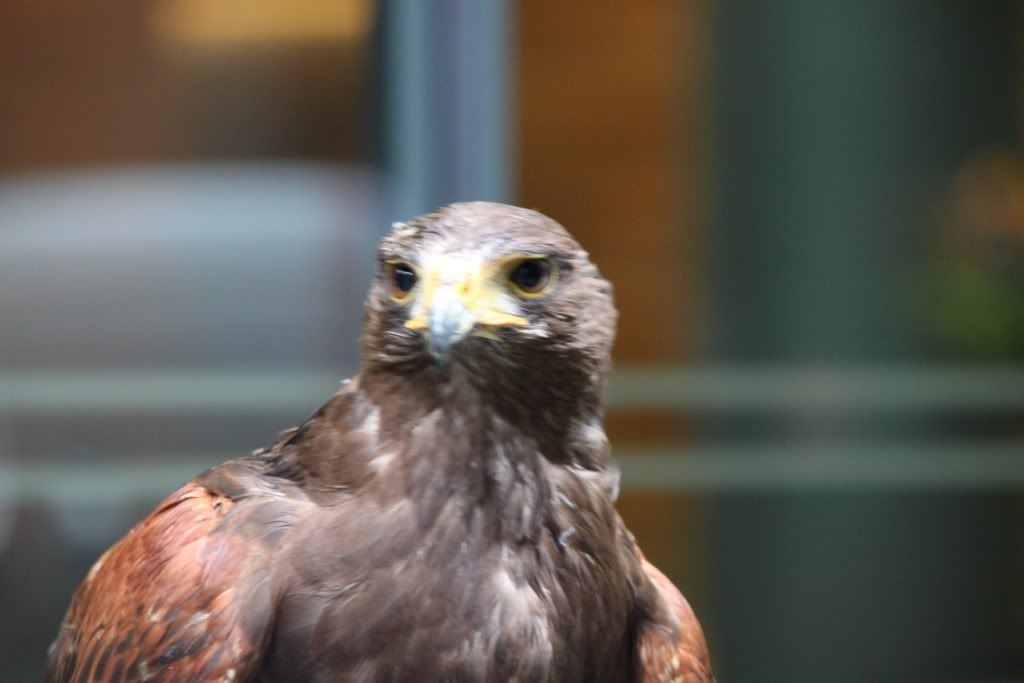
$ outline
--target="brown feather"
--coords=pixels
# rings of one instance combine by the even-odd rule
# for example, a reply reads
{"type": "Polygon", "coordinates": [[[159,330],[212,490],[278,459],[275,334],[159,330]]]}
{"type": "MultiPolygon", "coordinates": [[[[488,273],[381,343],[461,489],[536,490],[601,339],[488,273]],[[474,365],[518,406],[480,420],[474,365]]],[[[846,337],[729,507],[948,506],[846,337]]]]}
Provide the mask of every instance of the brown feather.
{"type": "Polygon", "coordinates": [[[638,643],[640,669],[639,682],[644,683],[708,683],[714,680],[712,675],[709,655],[703,631],[690,605],[671,581],[660,570],[641,556],[643,569],[656,591],[656,604],[653,615],[641,626],[638,643]]]}
{"type": "Polygon", "coordinates": [[[48,681],[219,680],[244,680],[257,666],[266,639],[270,608],[266,587],[261,584],[267,568],[261,568],[253,542],[223,527],[239,504],[192,482],[168,497],[157,509],[97,561],[77,591],[53,649],[48,681]]]}

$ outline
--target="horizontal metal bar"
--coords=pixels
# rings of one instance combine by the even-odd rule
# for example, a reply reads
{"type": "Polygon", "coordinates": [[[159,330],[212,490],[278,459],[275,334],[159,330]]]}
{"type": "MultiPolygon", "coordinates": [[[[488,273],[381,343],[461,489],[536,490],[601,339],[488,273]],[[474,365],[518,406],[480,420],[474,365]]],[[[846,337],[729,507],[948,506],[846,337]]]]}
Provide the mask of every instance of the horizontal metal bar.
{"type": "MultiPolygon", "coordinates": [[[[937,367],[802,368],[798,367],[750,368],[691,368],[668,366],[664,367],[624,367],[614,372],[609,391],[610,407],[622,410],[669,410],[695,412],[771,411],[775,412],[830,413],[876,411],[909,413],[960,412],[1024,412],[1024,368],[1011,366],[980,369],[937,367]]],[[[114,414],[243,414],[274,412],[300,413],[314,408],[338,387],[338,379],[346,374],[338,369],[209,371],[144,369],[135,371],[0,371],[0,415],[104,416],[114,414]]]]}
{"type": "Polygon", "coordinates": [[[0,414],[108,416],[119,414],[188,414],[211,413],[226,415],[312,410],[337,390],[343,373],[337,370],[261,370],[241,371],[219,370],[149,370],[132,371],[90,371],[0,372],[0,414]]]}
{"type": "Polygon", "coordinates": [[[1024,366],[974,368],[939,366],[802,367],[798,366],[752,367],[717,367],[697,368],[670,366],[666,367],[630,367],[614,374],[610,388],[610,402],[617,408],[667,407],[699,411],[775,410],[813,413],[874,410],[907,412],[1024,410],[1024,366]]]}
{"type": "MultiPolygon", "coordinates": [[[[616,450],[617,460],[622,469],[624,491],[633,492],[704,493],[794,491],[933,491],[1018,490],[1024,487],[1024,444],[885,444],[850,445],[756,445],[737,447],[719,446],[616,450]]],[[[208,467],[238,454],[214,453],[166,453],[152,458],[157,464],[142,465],[109,461],[0,463],[0,503],[33,502],[60,505],[113,505],[158,499],[208,467]]]]}
{"type": "Polygon", "coordinates": [[[623,470],[623,480],[626,490],[680,492],[738,492],[842,490],[900,490],[961,492],[975,490],[1016,490],[1024,487],[1024,443],[977,444],[961,443],[906,444],[878,443],[841,445],[787,445],[771,444],[736,447],[718,446],[681,451],[674,449],[647,449],[621,454],[618,460],[623,470]]]}

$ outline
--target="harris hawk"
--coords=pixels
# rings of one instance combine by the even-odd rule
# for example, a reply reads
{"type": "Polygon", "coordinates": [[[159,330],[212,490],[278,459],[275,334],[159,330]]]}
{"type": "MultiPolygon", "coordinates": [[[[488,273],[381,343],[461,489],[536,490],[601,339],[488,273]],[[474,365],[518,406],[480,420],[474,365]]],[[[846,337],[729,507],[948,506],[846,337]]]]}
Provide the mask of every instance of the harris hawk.
{"type": "Polygon", "coordinates": [[[713,680],[704,636],[691,608],[673,584],[644,558],[613,506],[619,483],[603,427],[604,395],[616,318],[611,287],[564,228],[541,213],[500,204],[478,202],[453,205],[395,226],[379,245],[379,271],[366,301],[360,372],[299,427],[285,432],[271,446],[211,468],[172,494],[97,561],[77,589],[49,654],[47,682],[96,681],[682,681],[693,683],[713,680]]]}

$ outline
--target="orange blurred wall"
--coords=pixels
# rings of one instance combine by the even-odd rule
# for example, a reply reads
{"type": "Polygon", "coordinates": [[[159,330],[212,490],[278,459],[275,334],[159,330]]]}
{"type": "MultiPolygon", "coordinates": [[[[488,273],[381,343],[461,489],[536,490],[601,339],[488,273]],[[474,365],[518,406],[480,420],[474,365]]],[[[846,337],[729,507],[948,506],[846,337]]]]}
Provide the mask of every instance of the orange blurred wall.
{"type": "Polygon", "coordinates": [[[650,0],[626,5],[608,0],[551,3],[544,0],[520,0],[518,7],[519,199],[525,205],[553,215],[579,237],[609,279],[614,282],[621,315],[616,355],[621,361],[675,360],[691,354],[696,339],[697,229],[701,219],[702,103],[704,60],[703,35],[708,9],[703,1],[650,0]]]}

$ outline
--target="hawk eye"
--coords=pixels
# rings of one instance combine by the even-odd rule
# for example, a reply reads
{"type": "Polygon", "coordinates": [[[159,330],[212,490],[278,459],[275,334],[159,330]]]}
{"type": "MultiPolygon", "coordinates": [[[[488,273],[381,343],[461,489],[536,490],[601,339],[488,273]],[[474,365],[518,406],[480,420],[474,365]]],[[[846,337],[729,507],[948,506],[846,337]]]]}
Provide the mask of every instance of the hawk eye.
{"type": "Polygon", "coordinates": [[[401,261],[389,261],[387,264],[390,295],[393,300],[401,302],[407,299],[410,293],[415,286],[417,281],[417,276],[411,265],[401,261]]]}
{"type": "Polygon", "coordinates": [[[551,261],[546,258],[527,258],[517,263],[510,272],[510,280],[517,295],[529,298],[541,297],[549,288],[553,278],[554,269],[551,261]]]}

